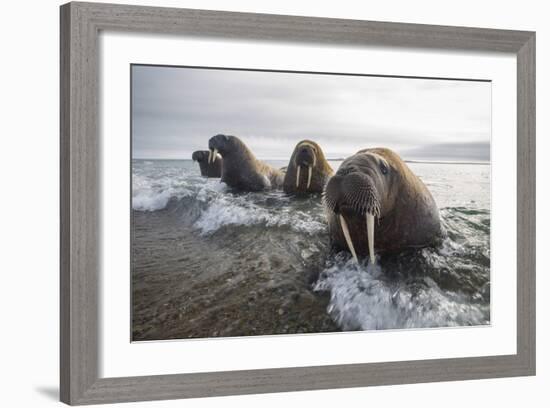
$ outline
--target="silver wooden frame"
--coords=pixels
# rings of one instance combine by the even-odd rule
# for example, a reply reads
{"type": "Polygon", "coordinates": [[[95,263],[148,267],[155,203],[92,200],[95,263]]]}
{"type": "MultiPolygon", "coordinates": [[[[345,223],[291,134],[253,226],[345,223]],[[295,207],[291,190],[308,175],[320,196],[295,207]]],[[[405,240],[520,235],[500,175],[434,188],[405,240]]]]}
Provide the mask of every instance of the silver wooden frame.
{"type": "Polygon", "coordinates": [[[306,390],[533,375],[535,371],[535,32],[453,27],[229,12],[86,3],[68,3],[60,8],[61,42],[60,171],[61,175],[60,332],[60,393],[62,401],[69,404],[86,404],[306,390]],[[117,378],[100,378],[98,374],[98,322],[99,230],[98,213],[100,153],[98,143],[98,35],[101,30],[180,35],[330,44],[361,47],[367,45],[470,50],[514,53],[517,57],[517,256],[517,354],[513,355],[359,364],[117,378]]]}

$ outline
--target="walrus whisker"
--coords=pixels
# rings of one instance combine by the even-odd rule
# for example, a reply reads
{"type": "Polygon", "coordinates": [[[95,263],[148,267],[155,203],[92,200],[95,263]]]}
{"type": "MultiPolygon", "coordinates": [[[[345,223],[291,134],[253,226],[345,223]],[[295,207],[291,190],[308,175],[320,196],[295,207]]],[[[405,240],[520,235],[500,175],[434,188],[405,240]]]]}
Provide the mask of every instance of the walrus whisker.
{"type": "Polygon", "coordinates": [[[310,187],[312,175],[312,166],[310,166],[312,165],[308,166],[308,177],[307,188],[305,189],[309,189],[310,187]]]}
{"type": "Polygon", "coordinates": [[[334,212],[335,205],[333,200],[331,200],[326,194],[323,198],[324,204],[327,209],[333,212],[334,212]]]}
{"type": "Polygon", "coordinates": [[[296,179],[296,188],[299,188],[300,178],[300,172],[301,166],[297,166],[296,179]]]}
{"type": "Polygon", "coordinates": [[[359,264],[358,260],[349,231],[347,224],[344,217],[340,214],[339,213],[339,218],[342,230],[348,246],[356,263],[359,264]]]}
{"type": "Polygon", "coordinates": [[[374,241],[374,215],[373,215],[369,213],[366,214],[367,234],[369,251],[369,255],[371,264],[375,264],[374,241]]]}

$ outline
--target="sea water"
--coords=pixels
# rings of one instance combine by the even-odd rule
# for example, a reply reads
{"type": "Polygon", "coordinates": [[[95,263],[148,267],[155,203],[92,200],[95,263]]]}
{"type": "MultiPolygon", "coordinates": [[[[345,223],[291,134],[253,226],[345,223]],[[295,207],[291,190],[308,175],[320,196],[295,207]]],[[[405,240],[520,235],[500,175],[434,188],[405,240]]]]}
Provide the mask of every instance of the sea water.
{"type": "MultiPolygon", "coordinates": [[[[201,177],[198,165],[189,160],[134,160],[132,164],[132,329],[134,340],[298,333],[484,325],[490,324],[490,166],[485,164],[407,163],[413,172],[419,176],[429,188],[439,208],[446,237],[438,246],[379,256],[375,266],[364,260],[357,266],[347,252],[334,253],[331,249],[320,195],[303,198],[290,197],[279,191],[247,193],[234,191],[218,180],[201,177]]],[[[286,166],[286,162],[270,161],[276,167],[286,166]]],[[[335,161],[330,164],[336,170],[341,162],[335,161]]]]}

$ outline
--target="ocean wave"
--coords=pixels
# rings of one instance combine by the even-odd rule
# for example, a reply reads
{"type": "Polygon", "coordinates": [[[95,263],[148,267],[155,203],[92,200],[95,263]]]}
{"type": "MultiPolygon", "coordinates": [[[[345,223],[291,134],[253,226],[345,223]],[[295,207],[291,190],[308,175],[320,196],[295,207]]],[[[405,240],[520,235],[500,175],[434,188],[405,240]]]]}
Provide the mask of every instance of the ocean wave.
{"type": "Polygon", "coordinates": [[[134,174],[133,178],[132,205],[133,210],[140,211],[156,211],[165,209],[172,199],[180,200],[187,197],[195,197],[198,201],[205,202],[209,200],[217,194],[224,193],[227,187],[218,180],[195,177],[184,176],[176,174],[165,174],[155,177],[146,177],[139,174],[134,174]]]}
{"type": "Polygon", "coordinates": [[[269,209],[261,207],[253,202],[250,196],[245,196],[220,196],[211,201],[195,223],[194,226],[201,230],[201,234],[205,235],[213,233],[223,227],[233,225],[244,226],[263,225],[267,227],[288,227],[295,231],[313,234],[326,230],[326,225],[309,214],[302,211],[296,211],[286,208],[281,208],[269,209]]]}
{"type": "Polygon", "coordinates": [[[288,205],[288,198],[281,192],[243,193],[232,192],[227,186],[218,179],[207,179],[200,176],[161,169],[159,172],[149,171],[145,174],[135,173],[133,177],[133,191],[132,208],[137,211],[151,212],[165,209],[171,202],[175,205],[181,217],[191,221],[194,227],[200,230],[201,235],[209,235],[226,226],[251,226],[262,225],[266,227],[286,227],[302,233],[314,234],[326,230],[326,225],[322,215],[316,211],[309,212],[299,210],[288,205]]]}
{"type": "Polygon", "coordinates": [[[141,191],[133,195],[132,202],[132,209],[139,211],[153,211],[160,210],[166,207],[167,204],[172,197],[174,197],[174,192],[169,189],[157,192],[149,191],[141,191]]]}

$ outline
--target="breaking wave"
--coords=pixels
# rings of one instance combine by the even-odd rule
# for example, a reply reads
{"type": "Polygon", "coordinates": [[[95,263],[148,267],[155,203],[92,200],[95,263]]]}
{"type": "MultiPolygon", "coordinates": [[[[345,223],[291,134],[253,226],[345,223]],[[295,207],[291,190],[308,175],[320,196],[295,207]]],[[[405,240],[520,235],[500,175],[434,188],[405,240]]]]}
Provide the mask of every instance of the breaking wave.
{"type": "Polygon", "coordinates": [[[294,230],[311,234],[325,230],[326,226],[322,223],[314,219],[309,214],[300,211],[294,212],[288,210],[272,211],[262,208],[252,203],[245,199],[230,197],[222,197],[212,201],[207,208],[201,215],[194,225],[204,234],[211,233],[225,226],[236,225],[246,226],[255,225],[263,225],[267,227],[282,227],[286,226],[294,230]]]}
{"type": "MultiPolygon", "coordinates": [[[[132,208],[137,211],[153,211],[164,210],[171,206],[179,208],[182,217],[188,217],[192,214],[199,214],[192,224],[203,234],[210,234],[226,226],[248,226],[261,225],[267,227],[287,227],[295,231],[313,234],[326,230],[326,226],[322,219],[319,211],[311,211],[310,204],[317,205],[321,208],[319,203],[305,200],[303,211],[289,206],[290,199],[281,192],[242,193],[230,191],[219,179],[209,179],[191,174],[161,171],[144,176],[138,172],[133,177],[133,189],[132,208]]],[[[147,170],[151,173],[151,162],[142,163],[148,166],[147,170]]]]}

